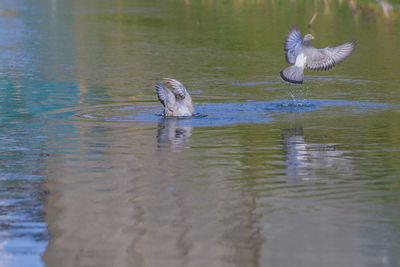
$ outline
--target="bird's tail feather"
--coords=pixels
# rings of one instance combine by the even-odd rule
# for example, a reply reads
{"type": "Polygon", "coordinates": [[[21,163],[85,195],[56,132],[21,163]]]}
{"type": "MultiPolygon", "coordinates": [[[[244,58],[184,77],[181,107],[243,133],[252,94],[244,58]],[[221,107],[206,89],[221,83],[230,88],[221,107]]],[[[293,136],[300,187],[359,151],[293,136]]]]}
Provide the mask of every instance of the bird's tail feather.
{"type": "Polygon", "coordinates": [[[304,68],[302,67],[295,66],[291,66],[281,71],[280,74],[281,78],[286,81],[292,83],[302,84],[303,83],[304,73],[304,68]]]}

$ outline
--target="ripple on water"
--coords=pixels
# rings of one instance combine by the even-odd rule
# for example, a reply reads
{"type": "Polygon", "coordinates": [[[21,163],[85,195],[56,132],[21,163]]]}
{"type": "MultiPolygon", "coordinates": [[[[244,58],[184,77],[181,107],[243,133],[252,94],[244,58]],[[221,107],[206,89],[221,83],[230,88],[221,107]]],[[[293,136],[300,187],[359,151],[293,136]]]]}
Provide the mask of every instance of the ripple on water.
{"type": "MultiPolygon", "coordinates": [[[[291,99],[283,99],[285,100],[259,102],[251,101],[240,103],[201,103],[195,104],[195,109],[198,113],[192,117],[177,118],[182,120],[181,125],[187,124],[191,126],[221,126],[238,124],[243,123],[265,123],[273,120],[273,115],[291,112],[309,112],[324,108],[335,107],[349,108],[355,112],[362,112],[380,109],[387,108],[388,104],[337,100],[291,99]]],[[[99,106],[78,112],[73,116],[78,120],[82,120],[106,122],[133,122],[145,124],[153,124],[158,123],[162,112],[160,105],[131,105],[117,106],[113,105],[111,106],[99,106]]]]}
{"type": "Polygon", "coordinates": [[[281,83],[279,81],[275,82],[271,82],[262,81],[258,82],[252,82],[236,83],[235,83],[231,85],[238,86],[251,86],[262,85],[273,84],[277,84],[281,83]]]}

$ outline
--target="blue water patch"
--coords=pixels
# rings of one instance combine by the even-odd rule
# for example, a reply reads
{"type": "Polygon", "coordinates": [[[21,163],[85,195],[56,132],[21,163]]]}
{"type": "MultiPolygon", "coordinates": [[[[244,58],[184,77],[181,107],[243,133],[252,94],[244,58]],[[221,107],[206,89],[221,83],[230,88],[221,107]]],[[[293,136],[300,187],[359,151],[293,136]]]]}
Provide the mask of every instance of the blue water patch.
{"type": "MultiPolygon", "coordinates": [[[[245,123],[264,123],[274,120],[274,116],[278,114],[294,112],[309,112],[325,108],[347,108],[351,111],[356,113],[376,110],[387,108],[389,105],[382,103],[372,103],[340,100],[298,99],[283,99],[285,100],[255,102],[251,101],[240,103],[199,103],[195,104],[196,115],[192,117],[170,118],[166,119],[179,120],[180,126],[221,126],[245,123]]],[[[133,105],[120,107],[110,106],[99,107],[76,115],[80,120],[112,122],[134,122],[148,124],[155,124],[159,122],[160,118],[163,118],[161,105],[133,105]]]]}

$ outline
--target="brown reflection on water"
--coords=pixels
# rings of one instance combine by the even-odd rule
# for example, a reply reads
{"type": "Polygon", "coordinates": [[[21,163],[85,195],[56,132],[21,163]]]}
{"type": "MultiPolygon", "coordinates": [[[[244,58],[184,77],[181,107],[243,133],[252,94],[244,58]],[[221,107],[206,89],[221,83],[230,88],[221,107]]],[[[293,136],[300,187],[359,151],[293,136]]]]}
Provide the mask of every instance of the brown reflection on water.
{"type": "MultiPolygon", "coordinates": [[[[54,179],[49,180],[46,185],[51,193],[47,200],[46,211],[49,230],[52,237],[43,259],[50,266],[182,266],[188,264],[192,266],[209,266],[218,263],[234,266],[257,266],[263,239],[260,235],[259,215],[256,211],[256,196],[253,191],[234,187],[231,183],[223,182],[227,173],[221,166],[226,159],[219,160],[210,155],[210,164],[193,160],[197,153],[182,149],[179,153],[172,153],[168,150],[159,150],[159,129],[153,128],[131,127],[124,125],[113,124],[113,130],[96,135],[96,152],[99,157],[94,157],[93,129],[77,125],[80,133],[80,148],[77,161],[65,161],[65,165],[53,162],[50,166],[58,165],[57,169],[52,169],[54,179]]],[[[222,147],[211,153],[226,151],[222,147]]]]}
{"type": "MultiPolygon", "coordinates": [[[[141,203],[146,196],[139,192],[142,186],[139,182],[141,176],[140,169],[149,166],[137,166],[138,162],[148,165],[153,165],[152,161],[142,161],[140,153],[126,151],[113,158],[115,150],[108,144],[102,149],[106,136],[97,135],[97,145],[91,146],[91,129],[77,125],[80,130],[80,150],[78,154],[79,161],[71,162],[65,159],[65,164],[52,163],[58,167],[53,170],[53,177],[59,177],[48,181],[47,186],[52,193],[46,204],[46,212],[52,237],[43,259],[50,266],[80,266],[84,265],[101,266],[138,266],[143,260],[143,252],[134,248],[148,228],[143,222],[145,214],[141,203]],[[108,152],[112,156],[106,156],[108,152]]],[[[133,145],[128,143],[120,144],[127,141],[137,142],[129,137],[114,143],[115,147],[133,145]]],[[[152,143],[153,138],[144,136],[139,142],[152,143]]],[[[130,129],[135,132],[141,129],[130,129]]]]}

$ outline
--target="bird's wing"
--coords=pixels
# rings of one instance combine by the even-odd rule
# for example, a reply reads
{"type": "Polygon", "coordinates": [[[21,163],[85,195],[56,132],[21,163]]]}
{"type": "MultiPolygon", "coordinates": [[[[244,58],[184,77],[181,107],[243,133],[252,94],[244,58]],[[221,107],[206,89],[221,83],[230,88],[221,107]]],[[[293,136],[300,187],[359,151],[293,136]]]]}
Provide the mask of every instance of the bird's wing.
{"type": "Polygon", "coordinates": [[[177,100],[181,100],[185,98],[186,94],[186,90],[184,86],[178,81],[174,79],[169,78],[165,78],[164,81],[170,85],[173,89],[172,93],[174,94],[177,100]]]}
{"type": "Polygon", "coordinates": [[[301,35],[301,33],[298,27],[299,26],[292,26],[287,35],[285,41],[284,46],[284,50],[287,51],[292,49],[302,40],[301,35]]]}
{"type": "Polygon", "coordinates": [[[156,89],[158,98],[161,103],[166,107],[174,105],[175,101],[175,97],[171,91],[167,88],[163,86],[163,84],[159,82],[159,83],[156,84],[156,89]]]}
{"type": "Polygon", "coordinates": [[[345,59],[351,54],[354,49],[356,44],[355,40],[343,44],[335,47],[328,47],[321,49],[317,49],[313,48],[307,51],[306,68],[314,70],[327,70],[333,68],[337,64],[341,62],[345,59]]]}
{"type": "Polygon", "coordinates": [[[284,44],[285,56],[288,63],[293,64],[295,63],[295,59],[297,55],[296,46],[301,45],[302,38],[301,37],[301,33],[298,27],[296,26],[292,26],[287,35],[284,44]]]}

